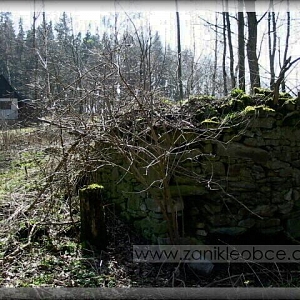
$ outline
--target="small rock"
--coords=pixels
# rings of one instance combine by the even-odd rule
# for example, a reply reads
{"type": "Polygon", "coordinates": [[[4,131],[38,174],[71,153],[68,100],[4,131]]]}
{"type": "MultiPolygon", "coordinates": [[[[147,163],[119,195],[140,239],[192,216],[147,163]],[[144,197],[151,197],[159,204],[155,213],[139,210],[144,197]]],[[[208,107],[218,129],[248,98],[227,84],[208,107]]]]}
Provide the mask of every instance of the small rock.
{"type": "Polygon", "coordinates": [[[268,161],[267,163],[267,167],[268,167],[273,170],[284,169],[290,167],[290,164],[289,163],[283,162],[279,160],[271,160],[273,161],[268,161]]]}
{"type": "Polygon", "coordinates": [[[197,207],[193,207],[190,212],[191,217],[192,216],[196,216],[199,215],[199,209],[197,207]]]}
{"type": "Polygon", "coordinates": [[[144,202],[143,205],[142,203],[140,207],[141,211],[146,211],[147,209],[147,207],[144,202]]]}
{"type": "Polygon", "coordinates": [[[242,220],[238,223],[239,228],[240,227],[251,228],[255,225],[256,221],[254,219],[250,218],[242,220]]]}
{"type": "Polygon", "coordinates": [[[289,234],[294,238],[296,239],[300,238],[300,212],[296,212],[290,219],[288,219],[287,223],[287,227],[286,229],[289,234]]]}
{"type": "Polygon", "coordinates": [[[290,201],[290,202],[285,203],[281,205],[278,205],[278,212],[284,215],[288,214],[292,211],[293,207],[293,202],[290,201]]]}
{"type": "Polygon", "coordinates": [[[205,204],[204,207],[210,214],[215,215],[215,213],[217,213],[221,212],[222,207],[218,205],[209,205],[205,204]]]}
{"type": "Polygon", "coordinates": [[[256,228],[266,228],[275,227],[279,226],[281,222],[280,219],[279,219],[271,218],[273,219],[257,220],[256,223],[256,228]]]}
{"type": "Polygon", "coordinates": [[[235,236],[240,235],[246,232],[247,230],[247,228],[235,227],[218,227],[220,228],[215,228],[210,231],[210,233],[224,234],[232,236],[235,236]]]}
{"type": "Polygon", "coordinates": [[[203,229],[198,229],[196,232],[197,235],[202,236],[207,236],[207,232],[203,229]]]}
{"type": "Polygon", "coordinates": [[[283,231],[285,229],[281,226],[276,226],[278,227],[265,228],[259,229],[259,231],[260,233],[268,236],[273,235],[275,235],[283,231]]]}
{"type": "Polygon", "coordinates": [[[205,228],[205,224],[203,222],[199,222],[196,224],[196,228],[201,229],[205,228]]]}
{"type": "Polygon", "coordinates": [[[198,274],[206,275],[210,275],[214,267],[214,264],[209,261],[210,260],[203,259],[202,262],[188,263],[187,262],[187,266],[194,270],[195,271],[200,273],[198,274]]]}
{"type": "Polygon", "coordinates": [[[293,189],[290,189],[288,193],[284,196],[284,199],[287,201],[291,201],[292,199],[292,197],[293,189]]]}
{"type": "Polygon", "coordinates": [[[300,193],[296,190],[294,188],[293,193],[293,199],[294,201],[298,201],[300,198],[300,193]]]}
{"type": "Polygon", "coordinates": [[[213,225],[211,226],[230,226],[232,219],[229,215],[221,214],[216,214],[208,217],[209,222],[213,225]]]}
{"type": "Polygon", "coordinates": [[[149,211],[150,210],[154,212],[159,212],[157,213],[161,212],[161,208],[160,207],[156,201],[150,198],[147,198],[145,201],[146,205],[149,211]]]}
{"type": "Polygon", "coordinates": [[[259,205],[253,212],[258,215],[262,217],[269,217],[273,216],[274,213],[277,209],[277,207],[269,205],[259,205]]]}

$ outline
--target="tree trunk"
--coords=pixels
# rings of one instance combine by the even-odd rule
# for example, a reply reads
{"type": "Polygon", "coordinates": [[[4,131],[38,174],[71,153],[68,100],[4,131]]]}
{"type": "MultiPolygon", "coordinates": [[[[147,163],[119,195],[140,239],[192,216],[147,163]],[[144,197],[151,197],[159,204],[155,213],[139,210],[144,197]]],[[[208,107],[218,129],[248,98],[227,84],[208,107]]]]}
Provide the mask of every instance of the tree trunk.
{"type": "Polygon", "coordinates": [[[107,243],[107,235],[106,228],[104,211],[103,206],[103,192],[102,194],[103,187],[95,184],[93,184],[79,190],[80,205],[81,225],[81,242],[87,244],[85,246],[94,247],[98,250],[102,250],[106,249],[107,243]]]}
{"type": "Polygon", "coordinates": [[[38,97],[38,89],[37,80],[38,62],[36,52],[36,22],[38,17],[36,16],[35,5],[35,0],[34,2],[34,6],[33,23],[32,29],[33,35],[33,43],[32,48],[33,46],[34,62],[34,99],[36,100],[38,97]]]}
{"type": "MultiPolygon", "coordinates": [[[[287,59],[287,55],[289,46],[290,28],[290,20],[291,20],[290,16],[290,12],[288,10],[287,14],[287,27],[286,38],[285,49],[284,54],[283,61],[284,63],[287,59]]],[[[282,92],[286,92],[286,88],[285,81],[284,79],[281,84],[281,86],[282,92]]],[[[289,10],[289,0],[288,2],[288,8],[289,10]]]]}
{"type": "Polygon", "coordinates": [[[279,88],[281,84],[285,77],[286,72],[296,63],[300,60],[300,57],[296,58],[295,60],[291,61],[291,55],[284,63],[281,69],[278,77],[275,83],[274,87],[273,100],[273,104],[276,105],[278,104],[279,96],[279,88]]]}
{"type": "Polygon", "coordinates": [[[218,49],[217,51],[218,45],[218,15],[216,12],[215,19],[215,41],[214,58],[214,67],[212,79],[212,96],[215,96],[216,94],[216,77],[217,71],[218,53],[218,49]]]}
{"type": "Polygon", "coordinates": [[[273,0],[271,0],[270,5],[272,10],[273,11],[268,13],[268,35],[269,53],[270,73],[270,89],[273,90],[275,85],[275,60],[276,44],[277,40],[276,23],[275,14],[273,10],[274,9],[273,4],[273,0]]]}
{"type": "MultiPolygon", "coordinates": [[[[236,81],[234,71],[234,60],[233,49],[231,33],[231,26],[230,22],[229,13],[227,12],[225,12],[226,21],[227,27],[228,39],[228,43],[230,58],[230,69],[231,85],[231,89],[234,89],[236,85],[236,81]]],[[[226,0],[226,8],[228,11],[228,0],[226,0]]]]}
{"type": "Polygon", "coordinates": [[[45,77],[46,83],[45,87],[46,91],[46,100],[49,101],[50,105],[52,105],[52,101],[51,96],[50,98],[51,93],[50,76],[48,66],[48,32],[47,28],[46,15],[45,10],[42,15],[43,17],[43,32],[44,50],[44,58],[43,56],[45,73],[46,79],[45,77]]]}
{"type": "Polygon", "coordinates": [[[222,64],[223,72],[223,86],[224,92],[223,90],[225,97],[228,94],[227,83],[226,63],[226,49],[227,51],[226,42],[226,19],[225,12],[221,13],[223,14],[223,60],[222,64]]]}
{"type": "Polygon", "coordinates": [[[178,4],[177,0],[176,1],[176,11],[177,29],[177,45],[178,63],[178,75],[179,93],[179,100],[183,100],[183,93],[182,76],[182,72],[181,53],[181,45],[180,26],[180,21],[178,9],[178,4]]]}
{"type": "Polygon", "coordinates": [[[243,5],[241,1],[239,1],[238,23],[238,67],[239,73],[238,77],[239,83],[239,88],[244,91],[245,91],[245,43],[244,24],[244,20],[243,5]]]}
{"type": "Polygon", "coordinates": [[[259,67],[257,53],[256,54],[257,46],[257,22],[256,13],[251,11],[247,11],[248,21],[248,37],[247,50],[248,60],[250,75],[251,91],[253,91],[254,87],[260,87],[260,82],[259,67]]]}

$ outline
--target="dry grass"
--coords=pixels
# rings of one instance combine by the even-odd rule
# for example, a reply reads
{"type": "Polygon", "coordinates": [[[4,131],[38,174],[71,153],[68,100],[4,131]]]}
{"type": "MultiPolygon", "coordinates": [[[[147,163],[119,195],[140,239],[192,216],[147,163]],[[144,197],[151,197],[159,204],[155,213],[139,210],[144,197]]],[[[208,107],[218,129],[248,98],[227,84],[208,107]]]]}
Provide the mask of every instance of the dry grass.
{"type": "MultiPolygon", "coordinates": [[[[69,173],[70,181],[66,182],[66,174],[63,168],[57,169],[58,165],[62,162],[62,146],[69,150],[75,142],[64,134],[63,140],[65,144],[61,145],[61,132],[49,126],[36,127],[0,132],[2,141],[6,140],[5,149],[0,150],[0,259],[2,272],[0,278],[0,287],[33,287],[40,286],[55,287],[59,286],[70,287],[165,287],[184,286],[188,287],[219,286],[254,286],[259,287],[276,286],[295,287],[299,285],[299,265],[293,269],[277,265],[259,266],[225,266],[216,270],[210,277],[206,278],[183,266],[168,264],[157,265],[133,263],[131,257],[131,248],[133,244],[143,244],[147,243],[117,219],[112,206],[107,209],[110,244],[106,252],[96,253],[84,251],[78,240],[79,222],[78,198],[74,195],[71,205],[65,197],[67,183],[72,184],[72,177],[69,173]],[[35,203],[31,210],[27,209],[35,203]],[[72,208],[73,221],[70,214],[72,208]],[[56,169],[57,173],[52,176],[56,169]]],[[[75,172],[76,166],[66,165],[71,174],[75,172]]]]}

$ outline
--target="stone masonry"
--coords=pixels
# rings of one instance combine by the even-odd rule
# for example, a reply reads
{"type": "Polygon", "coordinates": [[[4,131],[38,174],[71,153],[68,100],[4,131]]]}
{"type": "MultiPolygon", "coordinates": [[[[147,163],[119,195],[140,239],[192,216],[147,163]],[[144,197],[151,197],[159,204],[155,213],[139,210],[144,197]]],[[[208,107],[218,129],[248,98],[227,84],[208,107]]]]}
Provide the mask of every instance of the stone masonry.
{"type": "MultiPolygon", "coordinates": [[[[171,188],[171,193],[174,200],[180,221],[184,226],[185,235],[203,240],[213,233],[238,236],[251,230],[263,235],[271,235],[284,231],[294,238],[300,238],[300,99],[288,99],[281,102],[280,107],[274,109],[265,105],[247,106],[242,107],[238,115],[239,120],[243,120],[241,125],[224,126],[218,139],[204,141],[196,146],[194,150],[198,153],[181,163],[205,180],[200,183],[184,176],[174,176],[171,188]]],[[[97,175],[97,179],[105,188],[110,202],[114,204],[120,213],[121,217],[128,221],[145,237],[155,243],[158,237],[165,237],[167,233],[166,223],[158,205],[135,179],[123,174],[118,168],[102,168],[97,175]]],[[[212,125],[218,125],[218,121],[213,121],[212,125]]]]}

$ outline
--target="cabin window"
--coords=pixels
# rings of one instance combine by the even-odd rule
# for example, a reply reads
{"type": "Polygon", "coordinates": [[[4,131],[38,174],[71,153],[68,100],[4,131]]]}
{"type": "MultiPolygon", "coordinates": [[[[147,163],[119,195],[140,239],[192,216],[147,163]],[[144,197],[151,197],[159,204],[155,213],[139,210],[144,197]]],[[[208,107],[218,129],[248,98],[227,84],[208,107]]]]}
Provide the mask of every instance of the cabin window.
{"type": "Polygon", "coordinates": [[[10,101],[0,101],[0,109],[9,109],[10,111],[11,107],[12,102],[10,101]]]}

